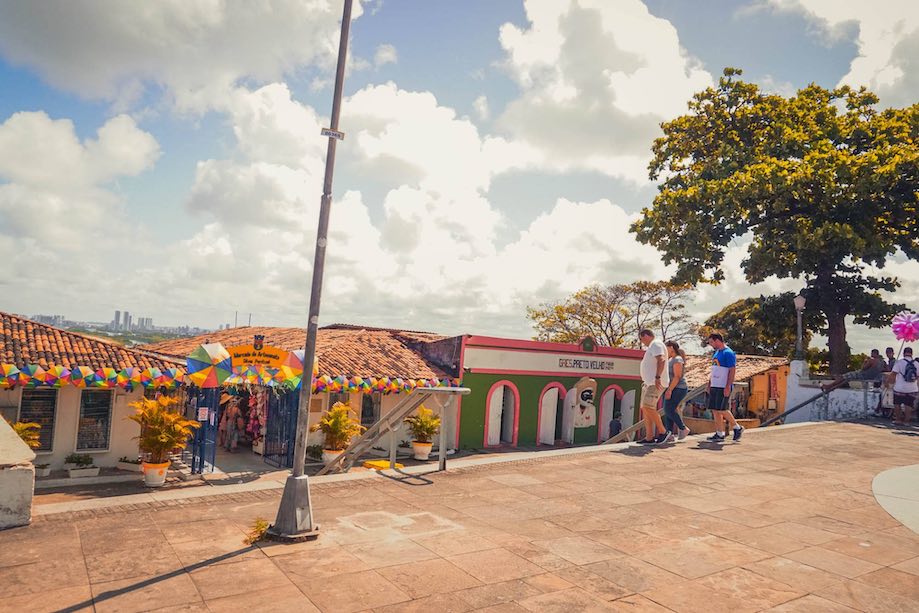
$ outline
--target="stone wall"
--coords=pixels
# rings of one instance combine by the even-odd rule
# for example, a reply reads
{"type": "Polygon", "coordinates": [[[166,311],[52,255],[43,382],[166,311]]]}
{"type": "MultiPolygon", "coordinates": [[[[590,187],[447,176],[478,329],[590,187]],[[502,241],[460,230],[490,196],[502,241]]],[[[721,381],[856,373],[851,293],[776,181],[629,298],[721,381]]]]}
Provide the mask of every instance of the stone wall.
{"type": "Polygon", "coordinates": [[[30,524],[32,499],[34,490],[34,466],[32,465],[35,455],[4,420],[0,418],[0,529],[30,524]]]}
{"type": "MultiPolygon", "coordinates": [[[[821,398],[785,418],[785,423],[794,423],[841,419],[865,418],[878,403],[879,393],[873,389],[865,389],[859,381],[853,384],[853,389],[844,388],[831,391],[827,398],[821,398]]],[[[790,409],[800,403],[820,394],[820,384],[826,381],[810,380],[806,362],[796,360],[791,363],[787,381],[786,409],[790,409]]]]}

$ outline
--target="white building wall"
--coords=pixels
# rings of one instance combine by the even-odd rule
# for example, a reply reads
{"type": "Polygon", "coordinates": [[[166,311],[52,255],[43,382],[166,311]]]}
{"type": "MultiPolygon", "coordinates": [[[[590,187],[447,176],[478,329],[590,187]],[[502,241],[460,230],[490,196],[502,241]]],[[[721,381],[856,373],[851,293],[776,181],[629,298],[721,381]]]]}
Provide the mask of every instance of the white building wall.
{"type": "Polygon", "coordinates": [[[52,470],[62,469],[67,455],[74,453],[88,454],[93,457],[95,465],[101,467],[114,467],[121,456],[137,457],[138,451],[137,441],[133,438],[139,435],[139,425],[126,418],[135,411],[127,405],[143,397],[143,389],[130,392],[120,389],[110,391],[114,396],[110,428],[109,449],[101,451],[77,451],[76,447],[82,389],[70,386],[58,389],[52,452],[37,452],[36,464],[49,464],[52,470]]]}
{"type": "MultiPolygon", "coordinates": [[[[802,423],[800,422],[866,417],[869,409],[876,407],[878,402],[878,392],[868,389],[867,397],[861,382],[852,382],[853,389],[837,389],[830,392],[828,399],[820,399],[786,417],[784,423],[802,423]]],[[[811,381],[805,361],[796,360],[791,362],[787,383],[786,410],[791,408],[820,394],[820,384],[826,381],[811,381]]]]}

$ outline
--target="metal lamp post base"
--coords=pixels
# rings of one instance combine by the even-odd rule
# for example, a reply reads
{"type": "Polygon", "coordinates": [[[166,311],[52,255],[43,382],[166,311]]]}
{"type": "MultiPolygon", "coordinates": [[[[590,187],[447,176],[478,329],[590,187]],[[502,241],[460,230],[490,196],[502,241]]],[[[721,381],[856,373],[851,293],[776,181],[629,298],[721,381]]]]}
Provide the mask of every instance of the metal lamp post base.
{"type": "Polygon", "coordinates": [[[298,542],[318,538],[319,534],[319,525],[313,522],[309,482],[307,475],[295,476],[290,475],[286,480],[284,490],[275,524],[268,528],[266,535],[272,540],[288,542],[298,542]]]}

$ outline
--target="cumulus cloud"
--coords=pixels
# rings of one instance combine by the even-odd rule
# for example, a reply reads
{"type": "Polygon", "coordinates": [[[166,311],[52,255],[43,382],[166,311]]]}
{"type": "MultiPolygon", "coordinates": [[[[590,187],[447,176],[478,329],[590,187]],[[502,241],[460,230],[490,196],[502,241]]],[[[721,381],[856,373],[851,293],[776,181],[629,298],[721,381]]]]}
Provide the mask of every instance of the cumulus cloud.
{"type": "Polygon", "coordinates": [[[626,0],[613,4],[600,0],[525,0],[528,25],[525,29],[509,23],[501,27],[500,41],[507,54],[505,66],[522,90],[521,96],[509,104],[499,119],[499,125],[521,140],[543,151],[547,162],[562,170],[587,169],[640,182],[647,181],[645,169],[652,139],[659,134],[658,123],[684,111],[690,95],[712,83],[711,77],[680,45],[676,30],[668,21],[652,16],[641,0],[626,0]]]}
{"type": "Polygon", "coordinates": [[[479,95],[473,102],[473,107],[479,119],[484,120],[489,119],[490,115],[488,100],[487,96],[483,95],[479,95]]]}
{"type": "Polygon", "coordinates": [[[842,78],[841,83],[856,86],[867,86],[879,94],[884,105],[911,105],[919,96],[919,13],[913,0],[893,0],[871,3],[858,0],[770,0],[772,6],[779,10],[799,12],[813,20],[824,36],[837,37],[846,31],[845,27],[854,23],[858,28],[857,44],[858,56],[852,60],[849,72],[842,78]]]}
{"type": "MultiPolygon", "coordinates": [[[[10,62],[36,70],[52,85],[94,99],[125,102],[138,98],[149,84],[166,89],[182,107],[200,109],[208,106],[242,78],[269,83],[302,66],[315,65],[325,69],[333,66],[337,50],[340,15],[340,4],[323,0],[273,0],[269,3],[224,2],[219,0],[167,0],[144,4],[141,10],[135,3],[76,0],[55,6],[53,10],[34,2],[0,3],[0,51],[10,62]]],[[[355,3],[353,17],[361,15],[361,0],[355,3]]]]}

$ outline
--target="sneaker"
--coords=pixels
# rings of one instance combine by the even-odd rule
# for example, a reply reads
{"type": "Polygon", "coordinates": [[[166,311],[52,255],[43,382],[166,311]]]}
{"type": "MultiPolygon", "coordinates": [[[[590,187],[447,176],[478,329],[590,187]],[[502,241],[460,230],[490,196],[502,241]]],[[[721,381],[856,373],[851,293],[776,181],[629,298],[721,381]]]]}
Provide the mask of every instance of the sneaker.
{"type": "Polygon", "coordinates": [[[743,427],[738,425],[738,426],[733,429],[733,439],[734,441],[738,441],[741,439],[744,429],[743,427]]]}
{"type": "Polygon", "coordinates": [[[715,434],[707,438],[708,441],[713,442],[723,442],[725,441],[725,437],[719,433],[715,433],[715,434]]]}
{"type": "Polygon", "coordinates": [[[684,428],[679,431],[677,439],[682,440],[686,438],[690,433],[690,432],[689,428],[684,428]]]}
{"type": "Polygon", "coordinates": [[[655,438],[650,440],[642,439],[638,441],[637,442],[641,444],[648,445],[657,443],[657,439],[655,438]]]}
{"type": "Polygon", "coordinates": [[[657,440],[657,444],[665,444],[674,442],[674,436],[672,432],[667,432],[666,434],[662,434],[657,440]]]}

